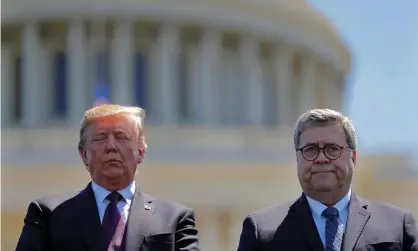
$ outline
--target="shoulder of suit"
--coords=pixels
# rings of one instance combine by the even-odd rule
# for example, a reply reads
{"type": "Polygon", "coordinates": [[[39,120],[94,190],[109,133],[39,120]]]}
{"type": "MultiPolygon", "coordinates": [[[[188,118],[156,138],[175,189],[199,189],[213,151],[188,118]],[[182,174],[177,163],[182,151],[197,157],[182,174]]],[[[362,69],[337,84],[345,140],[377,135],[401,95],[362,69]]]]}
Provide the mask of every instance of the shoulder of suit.
{"type": "Polygon", "coordinates": [[[146,202],[156,205],[154,206],[169,208],[184,211],[193,211],[195,210],[185,205],[169,200],[155,197],[149,194],[143,193],[144,199],[146,202]]]}
{"type": "Polygon", "coordinates": [[[254,225],[256,225],[259,230],[264,232],[269,233],[273,232],[279,225],[281,225],[284,220],[288,214],[290,208],[293,203],[289,202],[290,203],[278,204],[272,205],[251,213],[246,217],[245,221],[250,221],[254,225]]]}
{"type": "Polygon", "coordinates": [[[253,212],[249,214],[249,217],[258,218],[265,218],[270,216],[274,216],[287,215],[288,212],[291,206],[294,202],[295,201],[290,201],[285,203],[272,205],[253,212]]]}
{"type": "Polygon", "coordinates": [[[368,210],[374,212],[378,211],[379,212],[389,214],[394,214],[405,215],[406,213],[410,213],[409,211],[403,208],[387,203],[370,199],[366,199],[358,196],[359,199],[364,201],[367,206],[368,210]]]}
{"type": "Polygon", "coordinates": [[[47,208],[52,211],[53,210],[57,207],[67,202],[69,202],[75,198],[80,192],[81,191],[76,191],[78,192],[71,192],[62,194],[58,194],[46,196],[36,199],[33,203],[37,204],[41,209],[43,208],[47,208]]]}

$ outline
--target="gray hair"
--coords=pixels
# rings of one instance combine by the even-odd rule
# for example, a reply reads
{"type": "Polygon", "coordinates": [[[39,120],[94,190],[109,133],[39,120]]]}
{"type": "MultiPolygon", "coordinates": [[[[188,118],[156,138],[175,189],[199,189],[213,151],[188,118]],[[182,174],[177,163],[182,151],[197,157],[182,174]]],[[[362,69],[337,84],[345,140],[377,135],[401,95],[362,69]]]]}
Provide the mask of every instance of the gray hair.
{"type": "Polygon", "coordinates": [[[301,133],[307,129],[313,127],[321,127],[338,124],[342,127],[345,133],[348,146],[353,149],[357,149],[357,139],[355,130],[353,125],[349,118],[343,114],[339,112],[329,109],[313,109],[309,110],[300,116],[297,122],[294,134],[294,145],[295,149],[299,149],[300,139],[301,133]]]}
{"type": "Polygon", "coordinates": [[[126,106],[111,104],[105,104],[103,105],[97,106],[90,109],[85,112],[81,125],[79,136],[79,142],[78,147],[83,148],[87,139],[87,132],[92,123],[99,118],[115,115],[124,115],[134,120],[136,125],[136,129],[138,134],[139,140],[145,150],[147,147],[143,135],[144,124],[145,116],[145,112],[142,108],[133,106],[126,106]]]}

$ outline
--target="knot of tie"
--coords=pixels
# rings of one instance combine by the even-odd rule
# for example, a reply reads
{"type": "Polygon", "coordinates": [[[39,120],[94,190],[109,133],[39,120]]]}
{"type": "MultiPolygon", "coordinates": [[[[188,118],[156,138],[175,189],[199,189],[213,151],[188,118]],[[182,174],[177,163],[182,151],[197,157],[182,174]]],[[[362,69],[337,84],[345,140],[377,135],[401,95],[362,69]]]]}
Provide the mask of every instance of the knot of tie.
{"type": "Polygon", "coordinates": [[[328,219],[333,219],[331,218],[337,217],[338,219],[339,213],[338,209],[337,209],[333,207],[330,207],[326,209],[322,212],[322,216],[323,216],[328,219]]]}
{"type": "Polygon", "coordinates": [[[110,203],[112,203],[116,204],[123,199],[122,195],[118,192],[114,191],[112,192],[108,195],[107,195],[106,199],[110,201],[110,203]]]}

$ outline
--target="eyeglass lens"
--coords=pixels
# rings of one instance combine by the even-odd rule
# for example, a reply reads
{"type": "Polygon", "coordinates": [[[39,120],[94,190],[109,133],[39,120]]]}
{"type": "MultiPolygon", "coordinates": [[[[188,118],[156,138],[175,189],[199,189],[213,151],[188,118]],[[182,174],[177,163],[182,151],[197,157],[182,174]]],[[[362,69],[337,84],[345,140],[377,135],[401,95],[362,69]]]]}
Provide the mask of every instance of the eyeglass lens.
{"type": "Polygon", "coordinates": [[[325,156],[329,159],[335,159],[339,157],[341,153],[341,149],[339,146],[335,145],[327,145],[322,148],[318,148],[320,147],[314,145],[310,146],[307,146],[302,149],[302,153],[305,158],[309,160],[311,160],[316,159],[319,154],[320,149],[322,149],[324,153],[325,156]]]}

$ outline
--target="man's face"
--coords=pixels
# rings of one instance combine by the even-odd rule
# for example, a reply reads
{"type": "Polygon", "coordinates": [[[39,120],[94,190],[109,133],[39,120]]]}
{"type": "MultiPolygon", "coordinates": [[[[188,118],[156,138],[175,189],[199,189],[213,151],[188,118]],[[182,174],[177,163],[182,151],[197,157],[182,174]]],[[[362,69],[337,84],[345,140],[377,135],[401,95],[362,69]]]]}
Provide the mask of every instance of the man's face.
{"type": "MultiPolygon", "coordinates": [[[[298,177],[303,190],[303,191],[328,192],[335,192],[343,190],[347,190],[350,186],[355,166],[356,154],[355,150],[349,149],[347,143],[346,136],[343,129],[340,125],[328,125],[330,126],[318,127],[313,127],[305,130],[301,135],[299,148],[307,146],[316,146],[320,148],[327,147],[328,145],[328,156],[338,156],[340,146],[345,148],[341,150],[341,155],[337,158],[332,157],[329,159],[324,153],[325,149],[319,150],[319,154],[317,158],[313,160],[306,160],[303,156],[301,151],[297,151],[298,177]]],[[[311,150],[307,150],[306,155],[308,156],[311,150]]]]}
{"type": "Polygon", "coordinates": [[[109,190],[118,190],[127,186],[133,181],[137,166],[142,160],[143,153],[140,149],[136,127],[134,120],[128,117],[119,115],[113,115],[96,120],[88,129],[87,134],[87,138],[85,148],[79,150],[87,169],[90,173],[93,181],[105,188],[109,190]]]}

